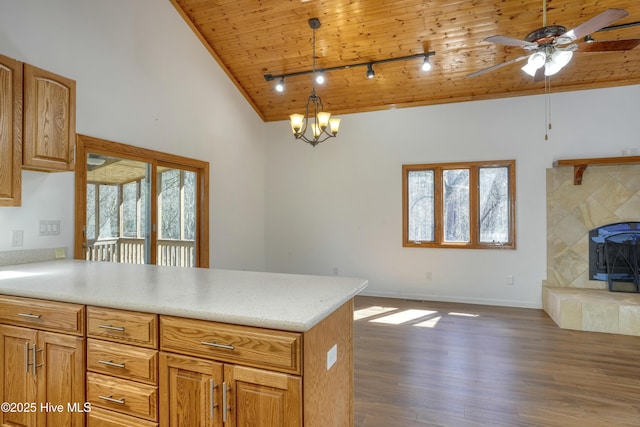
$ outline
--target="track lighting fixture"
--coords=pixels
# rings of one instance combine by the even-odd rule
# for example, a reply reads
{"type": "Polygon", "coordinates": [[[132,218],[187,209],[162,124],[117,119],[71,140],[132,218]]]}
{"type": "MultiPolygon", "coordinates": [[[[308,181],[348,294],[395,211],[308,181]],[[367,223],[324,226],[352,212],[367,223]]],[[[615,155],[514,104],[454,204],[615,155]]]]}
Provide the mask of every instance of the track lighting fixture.
{"type": "Polygon", "coordinates": [[[366,76],[368,79],[373,79],[375,76],[375,72],[374,72],[372,64],[371,63],[367,65],[367,69],[366,76]]]}
{"type": "Polygon", "coordinates": [[[324,68],[320,71],[312,70],[298,72],[278,75],[267,74],[263,75],[266,81],[270,81],[292,77],[300,76],[310,74],[314,74],[314,80],[317,84],[321,84],[325,81],[324,76],[327,72],[358,67],[367,67],[366,78],[371,79],[375,78],[375,73],[373,69],[374,65],[390,62],[410,60],[420,58],[424,59],[420,66],[420,69],[425,72],[432,70],[432,65],[429,60],[430,56],[436,55],[434,51],[430,51],[423,53],[410,55],[360,63],[347,65],[342,65],[334,67],[324,68]],[[319,81],[320,76],[322,76],[323,81],[319,81]]]}

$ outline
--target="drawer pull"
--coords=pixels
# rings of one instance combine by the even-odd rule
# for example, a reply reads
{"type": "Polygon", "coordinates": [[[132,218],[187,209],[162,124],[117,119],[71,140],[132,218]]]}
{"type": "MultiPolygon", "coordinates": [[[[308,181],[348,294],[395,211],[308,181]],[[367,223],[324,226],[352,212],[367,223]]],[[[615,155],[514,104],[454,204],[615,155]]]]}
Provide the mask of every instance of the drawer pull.
{"type": "Polygon", "coordinates": [[[125,397],[123,397],[120,399],[116,399],[111,396],[113,395],[105,396],[99,395],[98,398],[111,402],[120,404],[124,405],[125,403],[125,397]]]}
{"type": "Polygon", "coordinates": [[[125,364],[123,363],[116,363],[111,361],[103,360],[98,360],[98,364],[99,363],[113,367],[121,368],[125,368],[125,364]]]}
{"type": "Polygon", "coordinates": [[[108,325],[98,325],[99,328],[116,331],[121,331],[121,332],[125,331],[125,327],[116,326],[108,325]]]}
{"type": "Polygon", "coordinates": [[[200,341],[201,344],[217,348],[225,349],[229,350],[233,350],[235,349],[233,345],[223,344],[221,344],[214,342],[200,341]]]}
{"type": "Polygon", "coordinates": [[[42,316],[40,315],[36,315],[28,313],[18,313],[18,316],[23,317],[35,319],[38,319],[42,316]]]}

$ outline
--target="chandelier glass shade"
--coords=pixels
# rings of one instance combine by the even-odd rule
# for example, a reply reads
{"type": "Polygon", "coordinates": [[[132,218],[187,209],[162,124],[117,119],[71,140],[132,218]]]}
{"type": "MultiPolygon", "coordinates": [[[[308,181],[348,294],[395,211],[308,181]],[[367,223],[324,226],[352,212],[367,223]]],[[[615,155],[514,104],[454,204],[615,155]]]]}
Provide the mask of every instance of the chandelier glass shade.
{"type": "Polygon", "coordinates": [[[309,19],[309,24],[313,31],[312,46],[312,91],[308,98],[305,109],[305,114],[294,113],[290,115],[290,123],[294,137],[314,146],[328,139],[336,136],[338,132],[340,123],[340,118],[331,118],[331,113],[324,111],[324,107],[320,96],[316,94],[315,85],[317,76],[315,72],[315,62],[316,58],[315,47],[315,30],[320,27],[320,21],[316,18],[309,19]]]}

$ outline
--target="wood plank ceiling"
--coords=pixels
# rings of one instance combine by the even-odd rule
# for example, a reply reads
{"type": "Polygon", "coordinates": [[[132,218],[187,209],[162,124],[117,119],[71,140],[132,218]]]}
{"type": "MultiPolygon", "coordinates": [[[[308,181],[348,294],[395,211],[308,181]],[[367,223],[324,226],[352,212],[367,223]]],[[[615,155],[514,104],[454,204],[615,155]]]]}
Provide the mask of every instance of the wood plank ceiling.
{"type": "MultiPolygon", "coordinates": [[[[530,32],[543,26],[543,2],[538,0],[170,0],[176,8],[264,121],[287,120],[290,113],[303,112],[312,84],[310,75],[287,78],[284,93],[274,91],[274,81],[266,82],[264,74],[280,75],[312,70],[312,33],[307,20],[317,16],[323,25],[316,31],[316,69],[335,67],[434,51],[431,72],[420,71],[421,58],[374,65],[375,79],[365,78],[366,66],[328,72],[326,83],[315,88],[324,101],[325,110],[337,115],[367,111],[544,93],[545,81],[536,82],[519,69],[525,63],[513,64],[478,77],[468,78],[467,74],[525,54],[521,48],[500,46],[482,41],[487,37],[500,34],[523,40],[530,32]]],[[[630,51],[601,53],[576,53],[568,66],[550,80],[551,92],[566,91],[636,84],[640,83],[640,46],[630,51]]],[[[631,14],[614,25],[640,21],[640,3],[636,0],[605,1],[597,0],[547,0],[547,25],[563,25],[569,30],[609,8],[624,8],[631,14]]],[[[626,28],[597,32],[592,35],[595,40],[614,40],[640,37],[640,25],[626,28]]]]}

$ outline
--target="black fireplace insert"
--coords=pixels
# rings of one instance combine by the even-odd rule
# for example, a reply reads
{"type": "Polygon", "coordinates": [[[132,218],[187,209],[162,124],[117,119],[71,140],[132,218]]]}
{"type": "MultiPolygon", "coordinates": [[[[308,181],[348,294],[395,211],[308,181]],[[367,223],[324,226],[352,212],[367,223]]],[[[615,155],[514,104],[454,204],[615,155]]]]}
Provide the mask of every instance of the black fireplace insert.
{"type": "Polygon", "coordinates": [[[589,275],[591,280],[599,280],[608,282],[609,291],[628,292],[640,292],[640,273],[639,269],[640,261],[640,222],[624,222],[602,226],[589,231],[589,275]]]}

